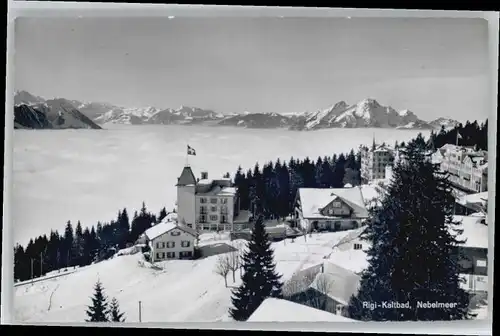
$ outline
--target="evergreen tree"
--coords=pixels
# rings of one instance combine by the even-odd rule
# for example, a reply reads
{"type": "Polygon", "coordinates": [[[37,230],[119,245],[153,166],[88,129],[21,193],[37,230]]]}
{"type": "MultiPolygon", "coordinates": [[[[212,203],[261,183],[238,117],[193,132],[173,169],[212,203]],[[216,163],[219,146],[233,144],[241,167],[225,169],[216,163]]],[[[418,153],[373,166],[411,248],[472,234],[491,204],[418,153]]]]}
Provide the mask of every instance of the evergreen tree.
{"type": "Polygon", "coordinates": [[[110,301],[109,317],[109,321],[116,322],[125,322],[124,313],[120,312],[119,306],[118,302],[116,298],[112,298],[111,303],[110,301]]]}
{"type": "Polygon", "coordinates": [[[394,177],[380,208],[375,209],[367,229],[366,237],[371,243],[368,253],[369,266],[362,274],[359,293],[351,298],[348,310],[351,317],[359,320],[382,321],[409,321],[452,320],[468,318],[468,294],[460,287],[459,270],[456,261],[457,245],[461,243],[452,232],[457,224],[453,222],[453,209],[454,199],[451,193],[451,188],[446,176],[440,173],[437,166],[426,160],[421,139],[416,139],[408,144],[404,154],[406,159],[393,170],[394,177]],[[459,304],[453,308],[439,308],[417,309],[417,302],[447,302],[459,304]],[[383,302],[410,302],[410,308],[388,308],[383,306],[383,302]],[[363,306],[363,302],[370,302],[376,305],[373,310],[363,306]]]}
{"type": "Polygon", "coordinates": [[[124,248],[129,241],[130,239],[130,222],[127,210],[124,208],[119,219],[118,225],[119,239],[118,244],[120,248],[124,248]]]}
{"type": "Polygon", "coordinates": [[[104,294],[104,289],[100,281],[97,281],[94,288],[94,295],[91,299],[92,301],[92,305],[88,307],[86,313],[89,319],[85,322],[109,322],[107,315],[108,311],[108,306],[106,298],[104,294]]]}
{"type": "Polygon", "coordinates": [[[77,265],[81,266],[83,265],[84,247],[85,249],[84,243],[85,245],[82,227],[80,221],[78,221],[77,224],[75,231],[75,234],[73,242],[72,247],[71,257],[73,261],[73,265],[77,265]]]}
{"type": "Polygon", "coordinates": [[[74,236],[73,229],[72,225],[70,221],[68,221],[65,228],[64,237],[64,241],[62,249],[63,255],[62,255],[64,262],[64,266],[69,267],[67,266],[71,266],[72,262],[71,256],[71,252],[73,245],[74,236]]]}
{"type": "MultiPolygon", "coordinates": [[[[165,207],[163,207],[160,212],[157,219],[158,219],[158,223],[159,223],[164,219],[167,217],[167,212],[165,207]]],[[[137,216],[137,212],[134,213],[134,218],[138,217],[137,216]]]]}
{"type": "Polygon", "coordinates": [[[346,159],[343,153],[341,153],[338,157],[333,170],[333,174],[332,187],[335,188],[342,188],[344,185],[343,181],[344,182],[346,159]]]}
{"type": "Polygon", "coordinates": [[[242,257],[243,268],[242,283],[237,289],[232,292],[232,300],[233,308],[230,309],[230,314],[232,318],[238,321],[246,321],[250,316],[265,299],[269,297],[281,297],[282,284],[280,280],[281,276],[276,273],[274,259],[274,254],[264,225],[263,218],[260,214],[252,232],[251,240],[249,241],[247,250],[242,257]]]}

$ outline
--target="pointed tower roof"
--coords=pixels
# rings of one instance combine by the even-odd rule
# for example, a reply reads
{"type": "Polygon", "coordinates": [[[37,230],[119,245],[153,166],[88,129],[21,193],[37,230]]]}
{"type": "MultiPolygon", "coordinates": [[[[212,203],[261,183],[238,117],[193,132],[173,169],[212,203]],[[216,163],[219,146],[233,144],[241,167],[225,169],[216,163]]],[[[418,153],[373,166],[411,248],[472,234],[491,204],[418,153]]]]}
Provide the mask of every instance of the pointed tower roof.
{"type": "Polygon", "coordinates": [[[196,184],[196,179],[193,173],[193,172],[189,166],[185,166],[183,169],[181,174],[176,185],[177,186],[193,185],[196,184]]]}

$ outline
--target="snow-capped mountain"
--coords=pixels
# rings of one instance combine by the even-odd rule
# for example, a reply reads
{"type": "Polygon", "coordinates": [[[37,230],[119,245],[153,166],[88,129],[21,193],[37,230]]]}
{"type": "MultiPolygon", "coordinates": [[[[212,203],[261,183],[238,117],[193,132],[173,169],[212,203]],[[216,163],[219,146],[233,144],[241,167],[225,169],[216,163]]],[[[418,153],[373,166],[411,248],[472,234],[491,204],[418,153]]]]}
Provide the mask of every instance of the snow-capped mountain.
{"type": "Polygon", "coordinates": [[[367,127],[429,129],[433,127],[427,123],[420,119],[412,112],[408,110],[397,111],[391,107],[382,105],[374,99],[369,98],[361,101],[353,105],[348,105],[345,101],[341,101],[333,105],[326,109],[311,114],[307,116],[303,129],[307,130],[311,130],[327,128],[352,128],[367,127]]]}
{"type": "MultiPolygon", "coordinates": [[[[115,123],[136,125],[147,124],[218,125],[251,128],[287,128],[293,130],[315,130],[329,128],[377,128],[420,129],[439,129],[443,125],[448,128],[459,124],[455,120],[440,118],[430,122],[419,119],[411,110],[398,111],[391,107],[382,105],[374,99],[369,98],[352,105],[341,101],[325,109],[314,112],[266,113],[257,113],[246,111],[241,113],[221,114],[209,109],[204,109],[196,107],[182,106],[176,109],[169,108],[163,109],[151,107],[126,108],[107,103],[91,102],[83,102],[76,100],[63,100],[97,124],[115,123]]],[[[39,106],[47,103],[44,99],[33,95],[25,91],[17,91],[15,98],[16,105],[23,104],[27,106],[39,106]]]]}
{"type": "MultiPolygon", "coordinates": [[[[78,129],[82,128],[93,129],[100,129],[101,127],[96,124],[89,118],[78,110],[75,107],[70,101],[60,98],[40,101],[37,103],[31,100],[25,100],[28,96],[24,94],[17,100],[27,102],[25,103],[16,104],[14,108],[14,128],[25,129],[64,129],[73,128],[78,129]]],[[[39,100],[44,98],[36,97],[39,100]]]]}
{"type": "Polygon", "coordinates": [[[116,106],[108,105],[110,109],[106,112],[98,117],[95,118],[94,121],[101,124],[107,123],[130,124],[143,124],[153,115],[159,111],[156,107],[133,108],[125,108],[116,106]]]}
{"type": "Polygon", "coordinates": [[[280,114],[274,113],[252,113],[249,112],[238,115],[230,116],[223,119],[217,124],[224,126],[233,126],[249,128],[289,128],[293,123],[294,117],[285,116],[280,114]]]}
{"type": "Polygon", "coordinates": [[[42,104],[46,101],[42,98],[41,97],[35,96],[30,93],[26,91],[15,91],[14,98],[14,104],[15,106],[23,104],[28,106],[42,104]]]}
{"type": "Polygon", "coordinates": [[[434,120],[429,123],[431,125],[435,128],[440,130],[443,125],[446,129],[454,128],[454,127],[459,125],[460,122],[456,120],[448,118],[441,117],[439,118],[434,120]]]}

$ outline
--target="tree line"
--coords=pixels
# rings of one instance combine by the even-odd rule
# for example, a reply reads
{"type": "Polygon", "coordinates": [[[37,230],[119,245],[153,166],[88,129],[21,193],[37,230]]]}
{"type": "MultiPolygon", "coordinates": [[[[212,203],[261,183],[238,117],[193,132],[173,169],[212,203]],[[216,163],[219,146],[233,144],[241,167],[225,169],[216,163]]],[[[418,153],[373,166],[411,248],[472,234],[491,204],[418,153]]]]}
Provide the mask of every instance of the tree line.
{"type": "Polygon", "coordinates": [[[488,121],[486,118],[485,122],[479,124],[477,120],[471,122],[467,121],[464,126],[461,122],[456,126],[450,129],[446,130],[444,126],[441,127],[440,131],[436,132],[432,131],[429,138],[430,143],[434,149],[439,148],[446,144],[457,144],[457,134],[459,134],[458,145],[461,146],[474,146],[478,149],[488,151],[488,121]]]}
{"type": "Polygon", "coordinates": [[[142,208],[134,213],[131,219],[126,208],[117,212],[117,218],[106,223],[99,222],[94,226],[83,228],[79,220],[75,226],[68,220],[62,235],[56,230],[51,230],[49,237],[45,234],[30,240],[26,247],[17,244],[14,249],[14,278],[19,281],[23,281],[42,276],[49,272],[75,266],[85,266],[109,258],[118,249],[124,248],[128,245],[135,243],[140,236],[155,223],[159,222],[167,216],[167,212],[164,207],[158,215],[149,212],[143,202],[142,208]]]}
{"type": "Polygon", "coordinates": [[[266,219],[284,218],[291,213],[298,188],[341,188],[348,183],[354,186],[361,185],[361,154],[352,150],[347,155],[342,153],[338,155],[319,157],[315,161],[307,157],[301,160],[292,157],[288,162],[278,159],[274,162],[268,162],[261,167],[258,163],[245,173],[240,165],[234,177],[234,184],[238,189],[239,205],[241,210],[248,210],[261,215],[266,219]]]}

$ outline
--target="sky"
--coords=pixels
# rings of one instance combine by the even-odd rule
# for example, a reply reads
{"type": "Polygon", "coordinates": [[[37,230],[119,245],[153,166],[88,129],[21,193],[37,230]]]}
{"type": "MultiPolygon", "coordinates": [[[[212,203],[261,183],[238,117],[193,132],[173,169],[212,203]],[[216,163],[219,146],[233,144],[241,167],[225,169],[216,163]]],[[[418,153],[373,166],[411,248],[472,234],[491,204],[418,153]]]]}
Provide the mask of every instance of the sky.
{"type": "Polygon", "coordinates": [[[324,109],[342,100],[354,104],[366,98],[373,98],[383,105],[389,105],[398,110],[409,109],[426,121],[441,116],[461,120],[486,118],[489,113],[488,72],[488,22],[480,19],[407,18],[182,18],[53,18],[17,18],[15,28],[15,88],[46,98],[58,97],[86,101],[106,102],[126,107],[141,107],[176,108],[182,105],[211,109],[221,113],[258,112],[290,113],[324,109]]]}

